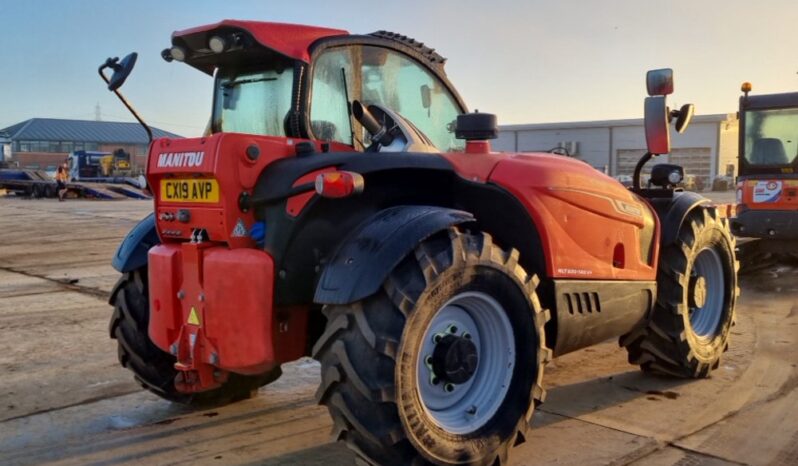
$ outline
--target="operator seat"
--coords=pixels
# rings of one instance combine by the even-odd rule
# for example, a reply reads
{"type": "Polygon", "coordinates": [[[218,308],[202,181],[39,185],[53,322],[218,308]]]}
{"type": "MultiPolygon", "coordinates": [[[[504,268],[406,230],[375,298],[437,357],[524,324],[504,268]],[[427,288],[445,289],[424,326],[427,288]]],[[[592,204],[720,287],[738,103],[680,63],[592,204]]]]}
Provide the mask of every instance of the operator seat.
{"type": "Polygon", "coordinates": [[[763,165],[783,165],[789,163],[783,143],[779,138],[761,138],[754,141],[750,160],[752,164],[763,165]]]}

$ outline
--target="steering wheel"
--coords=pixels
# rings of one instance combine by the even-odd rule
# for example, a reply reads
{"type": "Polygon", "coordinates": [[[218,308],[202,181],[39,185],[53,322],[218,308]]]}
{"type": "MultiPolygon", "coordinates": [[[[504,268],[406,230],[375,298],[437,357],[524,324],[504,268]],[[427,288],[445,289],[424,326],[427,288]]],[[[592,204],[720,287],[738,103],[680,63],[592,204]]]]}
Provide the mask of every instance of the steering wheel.
{"type": "Polygon", "coordinates": [[[366,151],[377,152],[415,152],[440,153],[428,137],[409,121],[397,113],[383,106],[374,104],[367,106],[356,100],[352,104],[352,114],[370,134],[372,143],[366,151]]]}

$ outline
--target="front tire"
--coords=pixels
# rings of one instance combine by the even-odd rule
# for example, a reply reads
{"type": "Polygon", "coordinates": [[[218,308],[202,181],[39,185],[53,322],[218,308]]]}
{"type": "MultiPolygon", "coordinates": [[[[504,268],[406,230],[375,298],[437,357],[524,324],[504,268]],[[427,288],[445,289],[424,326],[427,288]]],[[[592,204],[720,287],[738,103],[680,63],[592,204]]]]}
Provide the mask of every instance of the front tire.
{"type": "Polygon", "coordinates": [[[277,380],[282,373],[279,366],[268,373],[256,376],[247,376],[231,373],[226,382],[219,387],[205,392],[187,394],[177,391],[174,382],[178,372],[174,366],[176,359],[173,355],[163,351],[154,344],[148,336],[149,310],[147,279],[147,268],[143,267],[123,275],[115,287],[110,300],[114,308],[109,327],[110,337],[118,341],[118,356],[120,364],[133,372],[135,379],[144,388],[169,401],[195,406],[217,406],[249,398],[260,387],[277,380]]]}
{"type": "Polygon", "coordinates": [[[737,274],[739,267],[734,251],[734,241],[725,218],[719,218],[714,208],[699,208],[690,212],[681,226],[676,243],[661,250],[657,280],[657,299],[653,313],[646,327],[632,332],[621,339],[621,345],[627,347],[630,363],[640,365],[643,371],[688,378],[706,378],[713,369],[717,368],[722,354],[728,347],[729,333],[735,319],[735,308],[738,295],[737,274]]]}
{"type": "Polygon", "coordinates": [[[398,465],[435,463],[446,465],[463,464],[490,465],[506,463],[509,448],[522,442],[534,409],[544,398],[542,386],[543,365],[552,355],[545,345],[544,325],[549,313],[541,309],[535,290],[537,279],[527,274],[517,263],[518,251],[505,251],[494,245],[489,234],[469,235],[452,229],[425,241],[390,273],[380,292],[353,304],[326,306],[327,328],[314,347],[314,357],[322,363],[322,383],[316,395],[320,403],[327,406],[333,419],[336,438],[343,441],[369,464],[398,465]]]}

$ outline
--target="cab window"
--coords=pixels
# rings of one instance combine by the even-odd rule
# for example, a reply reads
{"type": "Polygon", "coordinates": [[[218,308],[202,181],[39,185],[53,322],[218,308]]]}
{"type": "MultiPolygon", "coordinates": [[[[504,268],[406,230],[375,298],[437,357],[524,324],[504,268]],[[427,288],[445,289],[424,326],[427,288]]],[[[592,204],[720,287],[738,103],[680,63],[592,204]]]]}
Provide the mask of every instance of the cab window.
{"type": "Polygon", "coordinates": [[[753,166],[781,166],[794,163],[798,157],[798,109],[790,108],[786,109],[771,109],[745,112],[745,142],[744,153],[746,161],[753,166]]]}
{"type": "Polygon", "coordinates": [[[361,100],[367,104],[381,104],[399,113],[427,135],[440,151],[456,151],[464,149],[463,142],[455,138],[454,127],[457,115],[461,112],[456,100],[446,88],[435,76],[419,63],[402,54],[385,48],[364,45],[361,49],[361,100]]]}
{"type": "Polygon", "coordinates": [[[228,68],[221,68],[217,75],[217,84],[212,121],[214,132],[231,132],[272,136],[286,136],[284,121],[291,107],[293,80],[293,69],[280,62],[276,62],[265,68],[248,69],[228,68]]]}
{"type": "Polygon", "coordinates": [[[336,141],[353,145],[351,120],[348,110],[348,101],[353,100],[352,89],[353,70],[352,59],[352,48],[342,47],[329,50],[321,55],[315,62],[312,82],[310,116],[311,131],[317,140],[336,141]]]}

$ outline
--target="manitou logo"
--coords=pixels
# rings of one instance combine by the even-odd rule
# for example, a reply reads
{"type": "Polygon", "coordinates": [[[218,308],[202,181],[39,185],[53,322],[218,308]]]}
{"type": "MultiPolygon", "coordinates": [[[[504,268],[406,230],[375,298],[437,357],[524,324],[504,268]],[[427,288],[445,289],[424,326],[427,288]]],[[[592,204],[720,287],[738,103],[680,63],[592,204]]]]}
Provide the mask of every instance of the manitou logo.
{"type": "Polygon", "coordinates": [[[157,167],[162,168],[184,168],[197,167],[203,164],[202,163],[204,158],[204,152],[198,152],[161,153],[158,157],[157,167]]]}

